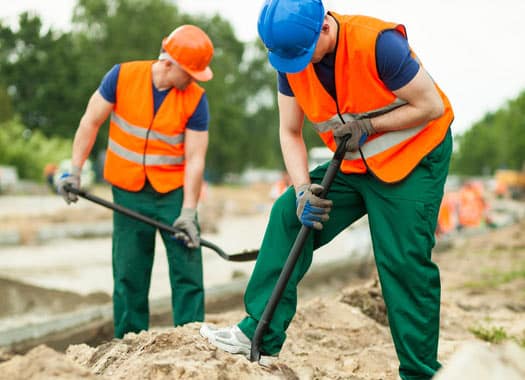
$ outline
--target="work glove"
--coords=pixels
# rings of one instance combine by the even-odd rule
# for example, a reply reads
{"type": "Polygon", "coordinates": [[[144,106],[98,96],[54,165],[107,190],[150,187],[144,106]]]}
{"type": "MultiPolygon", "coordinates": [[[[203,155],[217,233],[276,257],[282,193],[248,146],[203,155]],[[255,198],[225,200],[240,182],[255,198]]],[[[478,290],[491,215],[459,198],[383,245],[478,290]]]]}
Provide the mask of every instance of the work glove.
{"type": "Polygon", "coordinates": [[[346,151],[353,152],[363,145],[368,137],[369,136],[376,133],[369,119],[365,118],[363,119],[347,121],[345,124],[339,124],[333,128],[333,132],[335,140],[337,145],[342,141],[342,137],[351,133],[351,137],[347,140],[346,145],[346,151]]]}
{"type": "Polygon", "coordinates": [[[186,247],[193,249],[200,247],[200,240],[198,223],[196,217],[196,208],[182,208],[180,215],[173,224],[173,227],[179,230],[178,232],[174,233],[173,237],[178,240],[182,241],[186,247]]]}
{"type": "Polygon", "coordinates": [[[76,194],[66,191],[64,187],[67,185],[69,185],[75,188],[80,189],[80,178],[81,168],[74,166],[71,171],[71,173],[67,172],[61,175],[58,181],[57,186],[57,191],[64,199],[68,205],[73,202],[78,202],[78,197],[76,194]]]}
{"type": "Polygon", "coordinates": [[[332,200],[323,199],[318,196],[323,190],[323,187],[318,184],[305,184],[298,187],[296,195],[297,215],[302,224],[308,227],[311,227],[317,230],[321,230],[323,227],[322,222],[326,222],[329,218],[329,213],[333,204],[332,200]]]}

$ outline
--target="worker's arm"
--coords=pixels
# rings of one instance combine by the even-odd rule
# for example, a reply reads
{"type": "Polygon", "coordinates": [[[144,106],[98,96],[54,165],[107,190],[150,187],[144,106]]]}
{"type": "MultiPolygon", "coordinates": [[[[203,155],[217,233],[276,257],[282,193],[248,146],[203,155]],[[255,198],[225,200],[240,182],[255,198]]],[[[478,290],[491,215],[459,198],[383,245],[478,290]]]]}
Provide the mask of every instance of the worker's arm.
{"type": "Polygon", "coordinates": [[[73,141],[72,166],[77,168],[81,168],[88,157],[92,149],[100,127],[103,124],[110,114],[113,108],[114,104],[109,102],[103,98],[98,91],[94,92],[89,101],[84,114],[81,119],[73,141]]]}
{"type": "Polygon", "coordinates": [[[297,213],[298,218],[303,225],[319,230],[323,228],[323,223],[329,219],[329,215],[332,205],[332,200],[318,198],[323,189],[321,185],[317,184],[310,184],[310,178],[308,168],[307,150],[303,139],[302,132],[304,114],[294,97],[287,96],[279,93],[278,100],[280,119],[280,139],[283,156],[286,167],[296,191],[297,213]]]}
{"type": "Polygon", "coordinates": [[[297,189],[301,185],[310,183],[308,168],[307,150],[303,138],[302,131],[304,118],[304,114],[294,97],[284,95],[278,92],[278,100],[280,124],[280,141],[284,162],[293,185],[297,189]]]}
{"type": "Polygon", "coordinates": [[[183,208],[189,208],[196,209],[202,186],[206,154],[208,146],[208,131],[201,131],[186,129],[185,134],[185,167],[183,208]]]}
{"type": "Polygon", "coordinates": [[[183,202],[181,212],[173,224],[179,231],[174,234],[175,238],[182,241],[188,248],[196,248],[200,246],[200,239],[197,218],[197,205],[202,186],[205,163],[205,159],[208,145],[208,130],[201,131],[186,129],[185,136],[185,168],[183,194],[183,202]]]}
{"type": "Polygon", "coordinates": [[[408,103],[388,113],[370,119],[372,126],[376,132],[385,132],[399,130],[423,125],[430,121],[439,117],[444,113],[444,105],[433,81],[424,68],[420,66],[419,70],[413,79],[404,86],[392,92],[398,97],[408,103]]]}

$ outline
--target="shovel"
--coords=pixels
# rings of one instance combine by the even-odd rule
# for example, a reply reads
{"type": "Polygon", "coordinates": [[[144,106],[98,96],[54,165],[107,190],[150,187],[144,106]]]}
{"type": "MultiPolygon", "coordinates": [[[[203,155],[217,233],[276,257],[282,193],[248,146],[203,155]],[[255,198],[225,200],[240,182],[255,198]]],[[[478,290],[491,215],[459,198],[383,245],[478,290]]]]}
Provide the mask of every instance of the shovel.
{"type": "MultiPolygon", "coordinates": [[[[260,348],[263,337],[272,319],[279,302],[297,261],[300,255],[311,230],[311,228],[303,225],[300,230],[293,245],[268,302],[258,323],[252,340],[250,356],[250,361],[257,362],[261,359],[261,353],[260,348]]],[[[339,170],[342,161],[346,152],[346,143],[351,136],[350,134],[343,137],[333,156],[321,183],[323,190],[320,195],[320,198],[325,198],[339,170]]]]}
{"type": "MultiPolygon", "coordinates": [[[[180,231],[180,230],[172,226],[165,224],[117,204],[113,203],[89,193],[83,190],[75,188],[70,185],[66,185],[64,188],[65,191],[70,192],[90,201],[128,216],[158,228],[159,230],[163,230],[172,234],[180,231]]],[[[216,245],[204,239],[200,239],[201,246],[208,248],[216,252],[219,256],[228,261],[239,262],[252,261],[256,259],[258,254],[258,250],[246,250],[236,254],[228,254],[216,245]]]]}

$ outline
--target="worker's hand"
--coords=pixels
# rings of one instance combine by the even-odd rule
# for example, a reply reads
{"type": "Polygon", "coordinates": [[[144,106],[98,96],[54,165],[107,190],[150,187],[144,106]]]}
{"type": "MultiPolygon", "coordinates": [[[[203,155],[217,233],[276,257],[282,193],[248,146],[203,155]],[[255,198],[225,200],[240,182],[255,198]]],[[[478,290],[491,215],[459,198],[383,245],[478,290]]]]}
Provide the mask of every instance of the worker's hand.
{"type": "Polygon", "coordinates": [[[305,184],[298,187],[296,195],[297,215],[302,224],[308,227],[311,227],[317,230],[321,230],[323,227],[322,222],[326,222],[329,218],[329,213],[333,204],[332,200],[323,199],[318,196],[323,190],[323,187],[318,184],[305,184]]]}
{"type": "Polygon", "coordinates": [[[183,242],[187,247],[192,249],[197,248],[200,246],[199,228],[196,216],[196,209],[192,208],[182,208],[180,216],[176,219],[172,226],[179,230],[181,230],[173,235],[174,238],[183,242]]]}
{"type": "Polygon", "coordinates": [[[78,198],[76,194],[66,191],[64,187],[68,185],[75,188],[80,189],[80,177],[81,169],[78,167],[73,167],[71,173],[65,172],[67,173],[62,174],[58,181],[57,186],[57,191],[64,199],[68,205],[73,202],[77,202],[78,198]]]}
{"type": "Polygon", "coordinates": [[[370,119],[364,119],[348,121],[344,124],[339,124],[333,128],[333,132],[336,143],[338,146],[342,138],[342,137],[351,133],[351,137],[347,140],[346,145],[346,150],[352,152],[356,151],[362,145],[363,145],[367,138],[369,136],[376,133],[371,123],[370,119]]]}

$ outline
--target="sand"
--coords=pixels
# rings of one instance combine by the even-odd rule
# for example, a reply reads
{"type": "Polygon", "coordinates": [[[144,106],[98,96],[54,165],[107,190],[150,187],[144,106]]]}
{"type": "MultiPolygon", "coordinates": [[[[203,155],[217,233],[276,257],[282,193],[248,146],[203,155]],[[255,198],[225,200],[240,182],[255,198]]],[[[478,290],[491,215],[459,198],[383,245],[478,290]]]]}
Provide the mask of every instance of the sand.
{"type": "MultiPolygon", "coordinates": [[[[115,339],[95,347],[82,344],[69,346],[65,352],[58,352],[43,345],[35,348],[23,355],[12,355],[0,351],[0,379],[18,380],[35,379],[144,379],[149,380],[172,379],[236,379],[311,379],[396,380],[398,363],[387,324],[385,310],[375,272],[368,278],[316,294],[304,296],[299,300],[298,311],[288,331],[288,338],[278,358],[267,366],[252,363],[243,356],[228,354],[218,350],[199,335],[200,322],[176,328],[157,328],[137,334],[130,333],[120,340],[115,339]]],[[[472,331],[505,331],[505,341],[525,345],[525,233],[525,220],[511,226],[458,237],[449,249],[434,254],[434,258],[440,266],[443,286],[439,356],[445,368],[455,353],[467,343],[480,342],[472,331]]],[[[222,313],[206,315],[206,321],[221,326],[235,323],[244,316],[242,309],[222,313]]]]}

